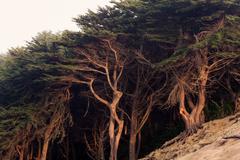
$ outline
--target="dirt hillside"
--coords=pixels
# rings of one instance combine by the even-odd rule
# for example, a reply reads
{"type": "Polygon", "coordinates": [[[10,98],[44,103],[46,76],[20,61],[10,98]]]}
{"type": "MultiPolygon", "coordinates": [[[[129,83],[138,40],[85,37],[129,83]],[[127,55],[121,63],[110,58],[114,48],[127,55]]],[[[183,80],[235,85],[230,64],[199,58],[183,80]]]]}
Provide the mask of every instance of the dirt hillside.
{"type": "Polygon", "coordinates": [[[165,143],[162,148],[154,151],[141,160],[240,160],[240,113],[236,114],[236,115],[217,120],[211,121],[204,124],[202,129],[201,129],[195,134],[186,138],[183,140],[179,140],[179,137],[165,143]]]}

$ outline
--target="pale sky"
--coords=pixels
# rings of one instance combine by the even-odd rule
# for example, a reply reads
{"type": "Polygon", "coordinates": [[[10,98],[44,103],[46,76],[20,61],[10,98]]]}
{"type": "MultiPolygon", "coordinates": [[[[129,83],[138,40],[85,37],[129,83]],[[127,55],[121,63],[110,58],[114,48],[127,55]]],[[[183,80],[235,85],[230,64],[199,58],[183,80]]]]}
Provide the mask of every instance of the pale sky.
{"type": "Polygon", "coordinates": [[[20,46],[24,45],[26,41],[30,41],[37,33],[45,30],[49,31],[50,30],[54,32],[62,31],[67,29],[77,31],[80,29],[76,25],[71,19],[81,14],[86,13],[87,9],[96,10],[99,6],[103,6],[109,4],[109,0],[0,0],[0,53],[6,52],[8,48],[20,46]]]}

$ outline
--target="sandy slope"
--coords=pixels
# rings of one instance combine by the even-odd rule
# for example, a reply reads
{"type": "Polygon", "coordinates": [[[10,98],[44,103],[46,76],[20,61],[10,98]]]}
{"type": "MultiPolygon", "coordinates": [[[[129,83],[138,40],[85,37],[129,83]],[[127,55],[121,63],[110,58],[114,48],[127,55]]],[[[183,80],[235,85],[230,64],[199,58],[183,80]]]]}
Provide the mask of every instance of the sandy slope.
{"type": "Polygon", "coordinates": [[[225,119],[215,120],[204,124],[203,128],[201,129],[195,134],[187,138],[183,141],[179,141],[172,144],[161,149],[156,150],[141,160],[240,160],[240,113],[233,116],[224,118],[225,119]],[[238,137],[231,137],[236,136],[238,137]]]}
{"type": "Polygon", "coordinates": [[[230,140],[226,142],[225,143],[225,144],[219,146],[219,144],[218,143],[214,143],[210,145],[208,145],[195,152],[191,153],[179,158],[176,159],[179,160],[240,160],[240,140],[230,140]]]}

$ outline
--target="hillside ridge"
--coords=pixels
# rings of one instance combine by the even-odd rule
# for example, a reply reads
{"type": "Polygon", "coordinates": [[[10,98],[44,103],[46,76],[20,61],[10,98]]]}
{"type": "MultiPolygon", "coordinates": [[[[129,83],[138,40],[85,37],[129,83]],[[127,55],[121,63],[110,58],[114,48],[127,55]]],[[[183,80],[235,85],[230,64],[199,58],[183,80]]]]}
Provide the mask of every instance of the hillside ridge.
{"type": "Polygon", "coordinates": [[[179,140],[180,136],[176,137],[173,139],[165,143],[161,148],[154,151],[147,156],[140,160],[227,160],[240,160],[240,151],[239,153],[240,145],[240,113],[238,112],[237,114],[220,119],[215,120],[205,123],[202,128],[198,130],[198,132],[188,137],[183,140],[179,140]]]}

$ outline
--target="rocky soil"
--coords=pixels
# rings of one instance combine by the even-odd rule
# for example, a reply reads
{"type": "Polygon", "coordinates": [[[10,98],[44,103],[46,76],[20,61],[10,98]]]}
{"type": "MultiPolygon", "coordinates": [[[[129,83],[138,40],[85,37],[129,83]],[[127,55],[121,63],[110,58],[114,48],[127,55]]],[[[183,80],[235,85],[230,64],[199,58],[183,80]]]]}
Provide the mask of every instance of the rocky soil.
{"type": "Polygon", "coordinates": [[[184,139],[185,140],[179,140],[179,137],[177,137],[172,140],[165,143],[162,148],[154,151],[147,156],[140,160],[240,160],[240,113],[236,114],[236,115],[217,120],[211,121],[204,124],[202,129],[199,129],[197,133],[184,139]]]}

